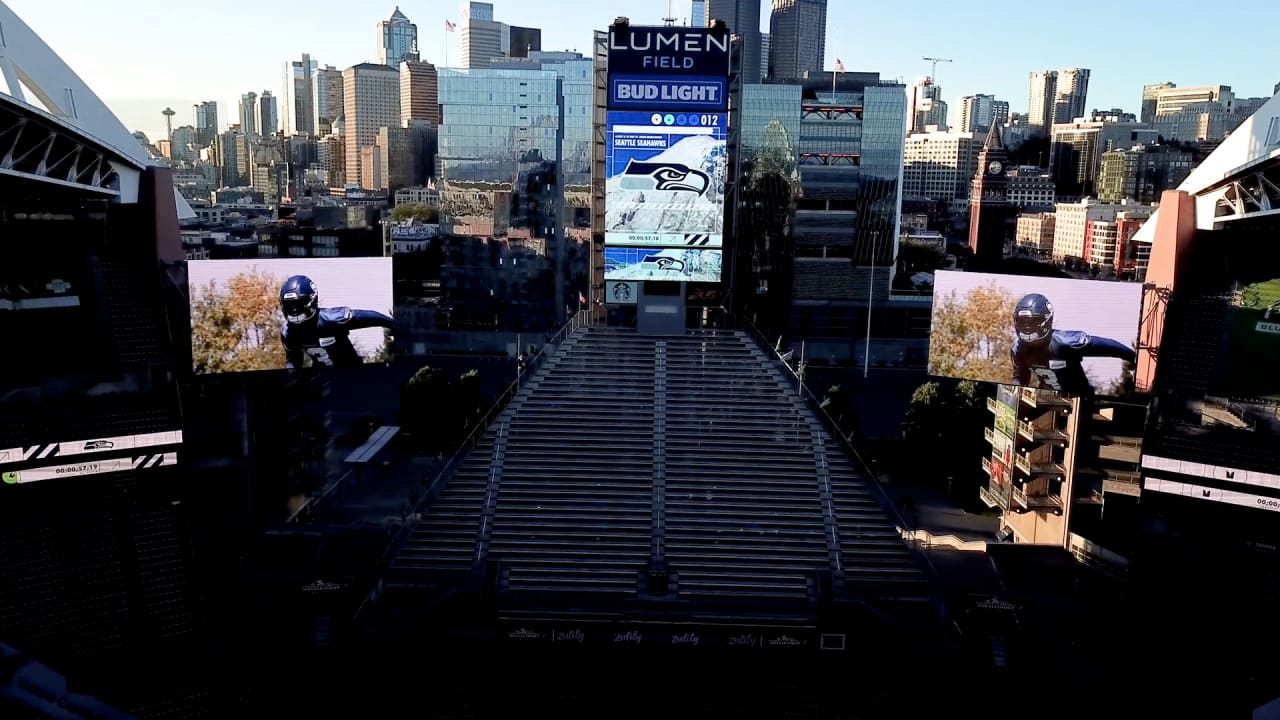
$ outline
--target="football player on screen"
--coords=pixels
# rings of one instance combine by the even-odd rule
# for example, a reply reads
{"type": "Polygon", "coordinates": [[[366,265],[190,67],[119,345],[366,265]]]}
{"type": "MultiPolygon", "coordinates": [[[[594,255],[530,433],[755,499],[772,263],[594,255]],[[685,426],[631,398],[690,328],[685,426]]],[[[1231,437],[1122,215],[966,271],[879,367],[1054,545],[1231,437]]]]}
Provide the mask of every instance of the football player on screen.
{"type": "Polygon", "coordinates": [[[1012,346],[1013,385],[1033,385],[1074,396],[1092,395],[1093,390],[1082,364],[1083,359],[1089,357],[1113,357],[1132,363],[1136,361],[1136,352],[1128,346],[1113,339],[1094,336],[1079,330],[1054,330],[1053,325],[1054,312],[1052,303],[1042,294],[1033,293],[1025,295],[1014,307],[1013,319],[1016,338],[1012,346]]]}
{"type": "Polygon", "coordinates": [[[279,295],[281,309],[286,321],[281,331],[281,338],[286,356],[286,368],[302,368],[304,355],[310,357],[314,365],[349,367],[363,364],[364,360],[354,346],[349,335],[351,331],[374,327],[393,328],[393,318],[378,312],[344,307],[320,308],[317,286],[308,276],[295,275],[288,278],[281,287],[279,295]]]}

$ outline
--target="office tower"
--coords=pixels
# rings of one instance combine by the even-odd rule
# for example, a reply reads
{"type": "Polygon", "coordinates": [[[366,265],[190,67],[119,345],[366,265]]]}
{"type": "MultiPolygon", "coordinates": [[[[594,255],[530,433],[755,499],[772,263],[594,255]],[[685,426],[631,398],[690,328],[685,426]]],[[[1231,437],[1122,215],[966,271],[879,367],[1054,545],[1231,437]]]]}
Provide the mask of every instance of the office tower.
{"type": "Polygon", "coordinates": [[[216,101],[205,101],[194,105],[194,125],[196,129],[196,142],[203,147],[211,146],[218,133],[218,114],[216,101]]]}
{"type": "Polygon", "coordinates": [[[1171,89],[1177,86],[1171,82],[1162,82],[1160,83],[1148,84],[1143,86],[1142,100],[1139,118],[1140,122],[1145,123],[1150,123],[1156,114],[1157,100],[1159,95],[1162,90],[1171,89]]]}
{"type": "Polygon", "coordinates": [[[330,65],[316,70],[313,74],[312,82],[314,122],[315,132],[319,137],[331,132],[331,126],[343,113],[343,77],[341,71],[330,65]]]}
{"type": "Polygon", "coordinates": [[[744,84],[755,84],[760,82],[761,53],[760,0],[708,0],[707,9],[708,21],[723,20],[732,34],[739,35],[742,39],[741,69],[740,81],[744,84]]]}
{"type": "Polygon", "coordinates": [[[452,306],[492,310],[500,327],[533,326],[553,327],[564,319],[564,305],[575,302],[582,285],[574,283],[575,267],[584,269],[589,253],[593,63],[577,54],[565,59],[542,59],[539,54],[519,70],[510,63],[499,69],[439,69],[439,101],[442,117],[438,140],[439,165],[444,169],[441,187],[441,232],[500,245],[511,258],[500,272],[510,274],[502,284],[510,288],[508,297],[492,298],[486,290],[468,296],[466,288],[492,287],[492,283],[480,281],[493,273],[489,252],[481,243],[472,244],[477,260],[450,268],[458,295],[449,299],[452,306]],[[556,277],[554,294],[531,291],[533,277],[550,270],[556,277]]]}
{"type": "Polygon", "coordinates": [[[1032,71],[1030,75],[1030,85],[1028,103],[1028,119],[1027,123],[1033,133],[1047,137],[1051,131],[1054,120],[1054,114],[1053,110],[1057,79],[1057,71],[1032,71]]]}
{"type": "Polygon", "coordinates": [[[284,66],[284,129],[286,136],[303,133],[314,135],[316,131],[314,103],[313,76],[317,68],[317,63],[304,53],[299,61],[287,61],[284,66]]]}
{"type": "Polygon", "coordinates": [[[769,72],[769,64],[771,56],[771,38],[769,33],[761,33],[761,77],[762,81],[766,78],[770,77],[769,72]]]}
{"type": "Polygon", "coordinates": [[[1060,70],[1037,71],[1030,73],[1029,112],[1029,124],[1038,135],[1049,135],[1054,124],[1070,123],[1086,116],[1086,100],[1090,70],[1082,68],[1069,68],[1060,70]]]}
{"type": "Polygon", "coordinates": [[[789,80],[803,78],[806,71],[821,71],[824,66],[827,11],[827,0],[773,0],[770,19],[768,77],[776,81],[789,80]]]}
{"type": "Polygon", "coordinates": [[[360,184],[362,176],[362,148],[373,146],[379,129],[385,127],[398,127],[400,122],[400,81],[398,69],[383,64],[363,63],[346,69],[343,73],[344,127],[345,141],[346,179],[347,184],[360,184]]]}
{"type": "Polygon", "coordinates": [[[961,114],[959,124],[955,129],[961,132],[975,132],[984,134],[993,121],[1003,126],[1009,120],[1009,107],[1008,102],[996,100],[994,95],[982,94],[962,97],[961,114]]]}
{"type": "Polygon", "coordinates": [[[1058,70],[1055,88],[1054,107],[1054,123],[1072,123],[1076,118],[1086,117],[1086,101],[1090,70],[1083,68],[1071,68],[1058,70]]]}
{"type": "Polygon", "coordinates": [[[935,126],[939,129],[947,129],[947,103],[942,100],[942,89],[929,76],[917,79],[909,91],[908,104],[908,134],[926,132],[926,127],[935,126]]]}
{"type": "Polygon", "coordinates": [[[504,26],[508,31],[503,35],[506,39],[503,49],[502,55],[515,58],[528,58],[532,52],[538,52],[542,50],[541,43],[541,29],[516,26],[504,26]]]}
{"type": "Polygon", "coordinates": [[[736,254],[740,275],[733,283],[765,332],[816,342],[831,342],[836,356],[853,359],[854,336],[861,340],[866,327],[852,319],[861,313],[864,319],[870,295],[877,304],[887,299],[897,244],[897,225],[901,204],[906,96],[904,85],[881,81],[877,73],[812,73],[801,83],[744,85],[741,92],[741,192],[725,233],[738,239],[736,254]]]}
{"type": "Polygon", "coordinates": [[[502,56],[503,34],[503,24],[493,21],[493,3],[479,2],[464,2],[461,9],[461,50],[462,58],[461,67],[475,69],[489,67],[492,58],[502,56]]]}
{"type": "Polygon", "coordinates": [[[257,122],[258,114],[258,95],[252,91],[242,95],[239,104],[239,121],[241,134],[249,138],[255,138],[259,135],[257,122]]]}
{"type": "Polygon", "coordinates": [[[406,61],[400,65],[400,126],[408,128],[415,119],[429,121],[432,127],[438,127],[440,123],[440,112],[438,96],[438,76],[436,67],[430,63],[406,61]]]}
{"type": "Polygon", "coordinates": [[[706,0],[690,0],[689,16],[688,21],[689,26],[698,28],[707,26],[706,7],[706,0]]]}
{"type": "Polygon", "coordinates": [[[256,113],[256,127],[260,136],[264,137],[275,135],[279,130],[279,118],[277,100],[269,90],[264,90],[258,99],[256,113]]]}
{"type": "Polygon", "coordinates": [[[397,6],[389,19],[377,22],[378,38],[378,63],[395,68],[407,58],[417,60],[418,46],[417,27],[400,10],[397,6]]]}

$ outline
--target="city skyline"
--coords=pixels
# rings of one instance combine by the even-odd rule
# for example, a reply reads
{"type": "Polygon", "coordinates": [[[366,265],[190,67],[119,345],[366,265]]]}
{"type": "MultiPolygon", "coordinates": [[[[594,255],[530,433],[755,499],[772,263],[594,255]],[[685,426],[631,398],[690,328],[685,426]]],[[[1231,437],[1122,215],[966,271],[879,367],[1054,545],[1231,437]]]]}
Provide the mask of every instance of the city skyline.
{"type": "MultiPolygon", "coordinates": [[[[830,4],[825,67],[831,69],[839,57],[847,71],[873,71],[908,84],[930,71],[924,55],[953,58],[937,70],[944,98],[957,113],[961,96],[987,92],[1009,102],[1013,112],[1026,112],[1030,71],[1080,66],[1092,69],[1087,108],[1120,108],[1137,114],[1143,84],[1169,80],[1181,86],[1227,84],[1241,97],[1269,96],[1278,78],[1248,58],[1262,56],[1271,48],[1267,30],[1280,18],[1280,10],[1264,8],[1258,21],[1238,28],[1231,41],[1231,52],[1134,53],[1135,44],[1120,44],[1096,22],[1096,15],[1112,8],[1092,0],[1079,3],[1079,12],[1054,17],[1053,36],[1017,31],[1049,20],[1032,8],[1010,7],[1004,28],[991,28],[984,14],[962,12],[935,0],[927,0],[912,17],[932,17],[938,22],[912,23],[895,7],[830,4]],[[992,44],[973,42],[978,33],[1000,39],[994,50],[972,51],[992,44]]],[[[397,5],[353,7],[330,0],[316,0],[302,16],[290,9],[230,0],[221,7],[219,17],[252,19],[222,55],[192,52],[191,34],[151,34],[145,43],[119,45],[109,53],[102,52],[100,30],[123,17],[142,18],[176,27],[182,23],[181,8],[159,0],[132,0],[107,6],[80,0],[51,4],[30,0],[7,0],[7,4],[95,90],[131,130],[140,130],[153,140],[163,137],[165,106],[177,110],[175,126],[191,124],[193,104],[210,99],[218,101],[220,126],[225,127],[241,93],[283,90],[282,64],[306,52],[319,63],[341,69],[376,58],[376,23],[389,17],[397,5]],[[201,62],[219,67],[211,73],[201,62]]],[[[591,29],[603,29],[620,13],[636,24],[658,24],[667,12],[666,2],[638,2],[606,7],[583,0],[495,1],[495,18],[508,23],[542,28],[544,49],[591,53],[591,29]],[[547,17],[581,17],[572,28],[545,25],[547,17]]],[[[418,27],[421,58],[441,66],[456,66],[461,57],[459,32],[445,33],[445,21],[459,22],[457,6],[407,2],[398,6],[418,27]]],[[[1144,20],[1142,28],[1171,46],[1203,48],[1203,31],[1176,9],[1144,20]]],[[[761,29],[768,32],[768,4],[762,10],[761,29]]],[[[675,15],[688,14],[678,2],[675,15]]]]}

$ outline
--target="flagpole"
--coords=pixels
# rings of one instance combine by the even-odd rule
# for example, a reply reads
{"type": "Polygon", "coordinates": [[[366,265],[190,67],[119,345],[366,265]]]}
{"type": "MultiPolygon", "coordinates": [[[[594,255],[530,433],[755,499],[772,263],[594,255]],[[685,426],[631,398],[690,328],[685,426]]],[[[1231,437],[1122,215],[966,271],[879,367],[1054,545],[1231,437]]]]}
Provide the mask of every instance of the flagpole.
{"type": "Polygon", "coordinates": [[[444,62],[443,67],[448,68],[448,38],[449,28],[447,18],[445,21],[443,43],[444,41],[444,62]]]}

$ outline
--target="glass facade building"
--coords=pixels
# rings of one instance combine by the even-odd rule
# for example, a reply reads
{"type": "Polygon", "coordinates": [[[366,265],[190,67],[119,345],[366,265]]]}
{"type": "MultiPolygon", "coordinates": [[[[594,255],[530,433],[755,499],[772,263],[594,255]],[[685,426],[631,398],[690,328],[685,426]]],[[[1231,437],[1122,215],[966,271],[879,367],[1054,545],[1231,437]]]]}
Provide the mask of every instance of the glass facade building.
{"type": "Polygon", "coordinates": [[[441,201],[441,232],[448,246],[442,274],[443,301],[456,325],[464,318],[473,325],[502,329],[551,329],[578,307],[579,293],[586,292],[590,223],[590,177],[592,62],[583,58],[530,63],[531,69],[440,69],[438,94],[443,116],[438,138],[438,159],[442,174],[441,201]],[[477,253],[479,243],[490,249],[477,253]]]}
{"type": "Polygon", "coordinates": [[[791,84],[743,85],[739,123],[735,272],[734,285],[740,302],[771,332],[810,339],[818,353],[836,358],[852,356],[865,329],[868,302],[876,303],[875,322],[896,325],[883,331],[895,336],[905,332],[879,310],[887,298],[896,254],[906,111],[905,86],[882,82],[875,73],[841,73],[833,90],[831,73],[809,73],[805,80],[791,84]]]}

